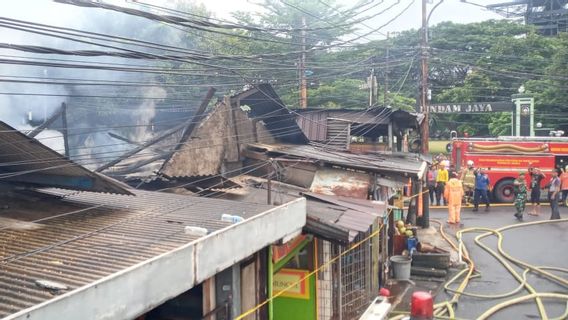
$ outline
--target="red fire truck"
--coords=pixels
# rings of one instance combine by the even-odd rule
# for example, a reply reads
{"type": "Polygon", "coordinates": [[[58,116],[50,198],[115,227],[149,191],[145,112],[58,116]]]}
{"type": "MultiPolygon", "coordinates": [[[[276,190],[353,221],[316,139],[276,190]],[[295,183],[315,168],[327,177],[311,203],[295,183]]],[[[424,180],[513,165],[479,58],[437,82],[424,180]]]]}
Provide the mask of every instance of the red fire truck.
{"type": "MultiPolygon", "coordinates": [[[[542,182],[543,189],[548,182],[554,168],[565,168],[568,163],[568,137],[500,137],[496,138],[454,138],[451,143],[451,162],[457,171],[465,167],[468,160],[473,160],[475,168],[485,168],[490,180],[493,200],[499,202],[510,202],[514,201],[513,188],[513,181],[521,171],[526,171],[529,166],[537,167],[547,176],[542,182]]],[[[527,183],[529,178],[527,174],[527,183]]]]}

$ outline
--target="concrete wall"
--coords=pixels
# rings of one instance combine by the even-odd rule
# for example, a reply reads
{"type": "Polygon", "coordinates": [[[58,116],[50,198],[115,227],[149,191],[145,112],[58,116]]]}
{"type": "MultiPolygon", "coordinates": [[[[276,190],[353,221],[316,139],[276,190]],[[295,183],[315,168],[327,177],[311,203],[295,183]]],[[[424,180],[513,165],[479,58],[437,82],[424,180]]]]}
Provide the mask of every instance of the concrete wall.
{"type": "Polygon", "coordinates": [[[246,113],[239,108],[231,108],[225,103],[218,103],[215,108],[201,123],[195,130],[183,148],[174,154],[168,163],[164,166],[163,173],[172,177],[201,176],[221,174],[223,162],[240,162],[242,151],[249,142],[274,143],[275,140],[262,123],[251,120],[246,113]]]}
{"type": "Polygon", "coordinates": [[[176,177],[214,175],[220,173],[221,164],[225,157],[228,131],[229,116],[229,109],[223,104],[219,104],[195,130],[184,147],[174,154],[170,160],[164,167],[163,173],[169,176],[176,177]]]}

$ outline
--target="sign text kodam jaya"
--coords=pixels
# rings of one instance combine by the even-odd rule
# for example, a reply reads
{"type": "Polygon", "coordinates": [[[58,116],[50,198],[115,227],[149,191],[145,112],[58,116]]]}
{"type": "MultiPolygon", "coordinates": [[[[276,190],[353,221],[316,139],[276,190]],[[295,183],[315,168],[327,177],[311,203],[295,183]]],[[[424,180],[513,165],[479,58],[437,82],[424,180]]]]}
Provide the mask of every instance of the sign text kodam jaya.
{"type": "Polygon", "coordinates": [[[429,113],[481,113],[504,112],[511,112],[513,107],[513,103],[506,101],[508,102],[491,102],[469,103],[455,103],[435,104],[427,106],[429,113]]]}

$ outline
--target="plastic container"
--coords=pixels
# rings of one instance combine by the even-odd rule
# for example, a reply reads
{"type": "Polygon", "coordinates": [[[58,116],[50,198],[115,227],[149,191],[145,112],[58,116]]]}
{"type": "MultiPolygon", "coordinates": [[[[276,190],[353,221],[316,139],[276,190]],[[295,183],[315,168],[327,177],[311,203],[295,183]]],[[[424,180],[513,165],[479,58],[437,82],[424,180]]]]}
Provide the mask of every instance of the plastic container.
{"type": "Polygon", "coordinates": [[[237,223],[241,222],[245,220],[243,217],[235,215],[226,214],[222,214],[221,220],[224,221],[232,223],[237,223]]]}
{"type": "Polygon", "coordinates": [[[393,213],[393,219],[395,222],[403,219],[403,209],[392,209],[393,213]]]}
{"type": "Polygon", "coordinates": [[[421,291],[417,291],[412,294],[411,303],[411,319],[422,320],[428,320],[433,319],[433,298],[430,293],[421,291]]]}
{"type": "Polygon", "coordinates": [[[414,237],[410,237],[406,239],[407,249],[410,253],[414,248],[415,251],[417,246],[418,240],[414,237]]]}
{"type": "Polygon", "coordinates": [[[208,230],[206,228],[191,226],[186,226],[184,229],[186,234],[189,234],[197,236],[204,236],[208,234],[208,230]]]}
{"type": "Polygon", "coordinates": [[[398,255],[390,257],[390,260],[393,272],[394,279],[401,280],[409,280],[411,272],[411,265],[412,259],[409,257],[398,255]]]}

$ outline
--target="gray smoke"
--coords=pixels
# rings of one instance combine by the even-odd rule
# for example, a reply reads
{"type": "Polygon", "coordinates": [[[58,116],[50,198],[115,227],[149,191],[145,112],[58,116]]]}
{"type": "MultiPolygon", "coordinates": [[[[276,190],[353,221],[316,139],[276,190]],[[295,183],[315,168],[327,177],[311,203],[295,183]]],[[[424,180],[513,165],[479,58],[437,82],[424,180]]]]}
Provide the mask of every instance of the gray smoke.
{"type": "MultiPolygon", "coordinates": [[[[109,137],[107,132],[112,131],[136,141],[148,140],[152,135],[150,123],[156,114],[156,104],[164,101],[157,99],[137,100],[119,99],[124,96],[140,96],[166,99],[167,91],[160,87],[146,88],[116,88],[109,86],[70,86],[42,84],[24,84],[1,82],[0,92],[17,94],[0,94],[0,120],[5,122],[23,131],[32,129],[31,124],[37,125],[41,123],[60,107],[64,101],[68,106],[68,116],[70,151],[71,158],[82,164],[95,166],[110,160],[133,146],[109,137]],[[93,98],[93,96],[112,96],[118,99],[93,98]]],[[[84,8],[56,3],[49,0],[26,0],[12,2],[2,8],[2,16],[34,22],[169,44],[176,44],[183,37],[183,33],[144,19],[101,9],[84,8]]],[[[71,69],[0,64],[0,76],[34,77],[25,79],[48,81],[52,78],[127,81],[156,81],[155,76],[100,70],[71,69]]],[[[2,42],[26,45],[36,45],[68,50],[112,50],[62,39],[2,28],[2,42]]],[[[54,60],[38,60],[42,59],[54,59],[59,63],[83,61],[90,64],[111,63],[145,66],[151,66],[149,62],[114,58],[95,57],[91,58],[85,57],[34,54],[10,50],[0,50],[0,58],[49,62],[54,60]]],[[[60,121],[50,127],[54,129],[43,133],[35,138],[63,154],[63,143],[60,131],[60,121]]],[[[128,47],[122,44],[112,44],[117,46],[128,47]]],[[[151,50],[137,48],[143,51],[151,50]]]]}

